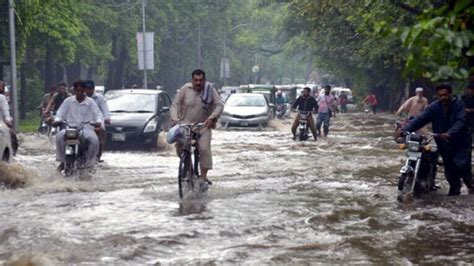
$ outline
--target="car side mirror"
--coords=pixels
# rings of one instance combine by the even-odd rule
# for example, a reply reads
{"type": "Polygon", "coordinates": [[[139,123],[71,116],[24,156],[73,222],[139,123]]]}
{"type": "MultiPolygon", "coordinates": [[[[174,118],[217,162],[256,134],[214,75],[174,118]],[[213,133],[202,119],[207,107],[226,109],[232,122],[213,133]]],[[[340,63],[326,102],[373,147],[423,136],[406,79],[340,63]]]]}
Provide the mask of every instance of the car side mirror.
{"type": "Polygon", "coordinates": [[[170,107],[162,107],[160,111],[160,113],[165,113],[170,111],[170,107]]]}
{"type": "Polygon", "coordinates": [[[271,103],[269,103],[269,107],[272,108],[276,107],[275,106],[275,104],[271,103]]]}

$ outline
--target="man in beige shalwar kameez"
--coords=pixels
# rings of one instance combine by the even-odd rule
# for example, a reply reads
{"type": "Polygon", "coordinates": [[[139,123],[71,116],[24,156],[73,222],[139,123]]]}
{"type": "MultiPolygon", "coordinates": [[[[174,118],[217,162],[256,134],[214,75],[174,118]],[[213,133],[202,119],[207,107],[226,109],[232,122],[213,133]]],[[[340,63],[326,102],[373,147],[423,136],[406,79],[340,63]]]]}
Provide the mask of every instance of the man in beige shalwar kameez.
{"type": "MultiPolygon", "coordinates": [[[[220,99],[218,92],[212,87],[210,83],[206,82],[205,72],[199,69],[192,72],[192,82],[185,84],[174,98],[171,108],[171,116],[172,124],[183,123],[204,123],[205,127],[200,130],[201,135],[198,144],[200,156],[201,178],[211,184],[207,177],[207,171],[213,167],[211,148],[211,142],[212,134],[211,129],[215,127],[218,119],[223,110],[223,105],[220,99]]],[[[177,152],[180,153],[182,148],[178,143],[177,146],[177,152]]]]}
{"type": "MultiPolygon", "coordinates": [[[[409,118],[411,117],[415,117],[419,115],[425,110],[428,105],[428,101],[426,97],[423,96],[423,88],[419,87],[415,90],[416,95],[406,100],[400,107],[396,113],[396,115],[400,115],[401,113],[406,112],[409,118]]],[[[427,134],[428,132],[428,128],[429,127],[425,126],[420,129],[417,132],[421,134],[427,134]]]]}

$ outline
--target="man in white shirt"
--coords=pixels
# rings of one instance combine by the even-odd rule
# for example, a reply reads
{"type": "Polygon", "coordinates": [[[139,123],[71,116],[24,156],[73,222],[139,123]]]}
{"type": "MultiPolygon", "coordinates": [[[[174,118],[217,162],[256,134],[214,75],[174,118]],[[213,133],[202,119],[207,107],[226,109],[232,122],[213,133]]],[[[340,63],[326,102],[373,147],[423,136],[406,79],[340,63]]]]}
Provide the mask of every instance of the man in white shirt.
{"type": "Polygon", "coordinates": [[[110,114],[108,106],[104,96],[95,92],[95,84],[93,80],[85,80],[86,88],[85,92],[87,96],[93,99],[99,108],[103,117],[104,121],[99,129],[95,129],[98,136],[100,145],[98,157],[98,161],[102,163],[101,157],[103,149],[106,143],[106,135],[105,124],[110,124],[110,114]]]}
{"type": "Polygon", "coordinates": [[[10,115],[9,108],[8,100],[7,99],[4,95],[0,94],[0,117],[1,121],[6,122],[4,123],[11,127],[12,123],[12,119],[10,115]]]}
{"type": "MultiPolygon", "coordinates": [[[[97,155],[99,151],[99,141],[93,127],[101,127],[103,121],[101,112],[94,100],[86,96],[85,91],[85,81],[79,80],[74,83],[74,88],[75,96],[65,99],[56,113],[55,124],[65,122],[70,126],[79,127],[83,126],[83,128],[81,136],[87,145],[85,167],[89,168],[94,166],[96,161],[97,155]],[[87,124],[88,122],[93,123],[93,125],[87,124]]],[[[63,129],[56,135],[56,160],[62,163],[58,166],[58,170],[64,170],[65,152],[65,130],[63,129]]]]}

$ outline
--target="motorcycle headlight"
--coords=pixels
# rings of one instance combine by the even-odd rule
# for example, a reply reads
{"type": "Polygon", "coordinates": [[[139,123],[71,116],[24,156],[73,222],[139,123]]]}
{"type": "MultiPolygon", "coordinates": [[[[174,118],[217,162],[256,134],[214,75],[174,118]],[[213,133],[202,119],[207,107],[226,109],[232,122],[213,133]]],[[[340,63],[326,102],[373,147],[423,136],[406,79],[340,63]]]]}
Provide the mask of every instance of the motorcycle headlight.
{"type": "Polygon", "coordinates": [[[149,121],[144,130],[144,133],[150,132],[154,132],[156,130],[157,126],[157,121],[154,119],[153,119],[149,121]]]}
{"type": "Polygon", "coordinates": [[[408,150],[414,152],[418,152],[420,149],[420,143],[416,142],[409,142],[408,145],[408,150]]]}

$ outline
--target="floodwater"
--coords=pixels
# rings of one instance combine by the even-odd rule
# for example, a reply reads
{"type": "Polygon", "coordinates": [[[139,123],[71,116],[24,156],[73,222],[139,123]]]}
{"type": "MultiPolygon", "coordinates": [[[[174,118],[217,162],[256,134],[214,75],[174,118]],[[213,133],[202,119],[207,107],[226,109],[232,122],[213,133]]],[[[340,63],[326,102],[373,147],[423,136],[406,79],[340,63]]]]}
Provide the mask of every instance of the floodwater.
{"type": "Polygon", "coordinates": [[[302,143],[291,140],[289,131],[290,121],[276,122],[267,130],[215,130],[213,137],[214,168],[209,177],[215,183],[205,195],[179,203],[176,179],[178,162],[172,147],[164,147],[158,152],[114,151],[103,154],[104,161],[89,180],[65,179],[55,172],[54,150],[47,139],[22,135],[22,146],[12,165],[0,165],[2,178],[11,180],[10,185],[0,190],[0,264],[12,263],[42,265],[87,264],[117,265],[134,264],[346,264],[474,263],[474,198],[463,189],[461,197],[449,198],[445,196],[448,186],[441,172],[437,175],[443,190],[409,204],[399,204],[396,200],[397,175],[405,155],[392,140],[393,117],[386,115],[345,114],[335,118],[329,138],[302,143]]]}

